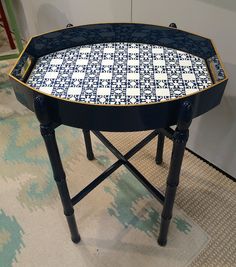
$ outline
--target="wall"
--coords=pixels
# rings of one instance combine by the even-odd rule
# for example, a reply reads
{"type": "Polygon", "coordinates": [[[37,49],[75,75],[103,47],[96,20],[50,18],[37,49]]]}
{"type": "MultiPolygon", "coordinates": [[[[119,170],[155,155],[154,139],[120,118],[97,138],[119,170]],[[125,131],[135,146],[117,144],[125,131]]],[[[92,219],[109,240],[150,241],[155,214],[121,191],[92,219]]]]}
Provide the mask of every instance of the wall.
{"type": "Polygon", "coordinates": [[[100,1],[92,0],[50,0],[52,1],[44,0],[39,0],[35,1],[27,0],[22,0],[20,1],[14,1],[18,20],[21,26],[22,34],[27,40],[30,36],[49,31],[65,27],[69,23],[76,25],[103,22],[130,22],[131,16],[131,2],[126,0],[98,0],[100,1]]]}
{"type": "Polygon", "coordinates": [[[164,25],[168,25],[172,22],[176,22],[179,28],[196,33],[211,38],[214,42],[222,58],[230,78],[220,106],[217,107],[208,113],[194,120],[191,127],[190,136],[188,143],[188,147],[193,151],[217,166],[236,178],[236,152],[235,148],[236,128],[236,54],[235,50],[236,36],[235,28],[236,18],[236,0],[223,1],[219,0],[152,0],[133,0],[133,8],[132,12],[133,22],[141,22],[164,25]]]}
{"type": "Polygon", "coordinates": [[[176,22],[179,28],[199,34],[211,38],[217,46],[230,78],[228,85],[220,106],[201,117],[195,119],[192,125],[188,147],[198,154],[236,178],[236,157],[235,148],[236,126],[236,58],[235,48],[236,36],[235,30],[236,14],[236,0],[230,0],[225,1],[217,0],[132,0],[132,16],[131,13],[131,0],[78,0],[50,0],[52,1],[40,0],[35,1],[27,0],[15,1],[18,18],[25,37],[63,27],[70,22],[76,25],[89,23],[104,22],[130,22],[132,17],[132,22],[140,22],[164,25],[168,25],[172,22],[176,22]]]}

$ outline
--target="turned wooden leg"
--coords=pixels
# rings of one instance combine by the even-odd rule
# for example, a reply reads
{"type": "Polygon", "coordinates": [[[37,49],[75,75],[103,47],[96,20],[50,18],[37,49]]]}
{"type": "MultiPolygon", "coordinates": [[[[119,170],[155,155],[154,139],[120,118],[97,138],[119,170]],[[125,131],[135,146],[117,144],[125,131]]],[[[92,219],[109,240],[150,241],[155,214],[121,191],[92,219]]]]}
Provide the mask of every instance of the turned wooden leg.
{"type": "Polygon", "coordinates": [[[156,160],[155,158],[156,164],[160,165],[158,164],[161,164],[163,161],[163,154],[164,144],[165,136],[161,133],[159,133],[158,136],[157,148],[156,155],[156,160]]]}
{"type": "Polygon", "coordinates": [[[165,246],[167,242],[167,236],[170,222],[172,217],[172,213],[176,192],[179,182],[179,177],[183,158],[186,144],[188,139],[189,133],[188,129],[191,123],[192,117],[192,110],[191,106],[188,102],[184,102],[183,106],[181,110],[179,120],[175,131],[173,135],[173,146],[170,166],[169,173],[167,179],[167,183],[165,195],[165,199],[162,214],[161,220],[160,231],[158,241],[159,245],[165,246]]]}
{"type": "Polygon", "coordinates": [[[55,182],[56,182],[59,193],[64,210],[64,214],[66,217],[69,227],[71,235],[71,238],[74,243],[78,243],[80,240],[80,235],[79,235],[74,215],[74,209],[71,200],[67,185],[65,173],[62,164],[55,136],[55,132],[54,128],[50,122],[48,114],[46,112],[47,109],[44,102],[43,97],[39,96],[35,98],[35,103],[34,103],[36,115],[40,122],[40,128],[41,134],[44,140],[50,161],[53,172],[55,182]]]}
{"type": "Polygon", "coordinates": [[[85,143],[87,155],[87,157],[89,160],[93,160],[94,159],[94,155],[93,153],[91,140],[90,131],[88,130],[83,129],[83,131],[85,143]]]}

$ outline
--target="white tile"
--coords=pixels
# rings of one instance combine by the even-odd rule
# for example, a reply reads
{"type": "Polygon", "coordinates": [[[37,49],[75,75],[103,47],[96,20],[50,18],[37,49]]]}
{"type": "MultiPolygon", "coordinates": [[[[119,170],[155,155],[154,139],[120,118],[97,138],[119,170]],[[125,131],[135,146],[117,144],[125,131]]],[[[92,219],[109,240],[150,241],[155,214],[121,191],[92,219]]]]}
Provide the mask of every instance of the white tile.
{"type": "Polygon", "coordinates": [[[182,76],[184,80],[195,80],[195,75],[192,73],[183,73],[182,76]]]}
{"type": "Polygon", "coordinates": [[[77,58],[76,65],[87,65],[88,63],[88,59],[78,59],[77,58]]]}
{"type": "Polygon", "coordinates": [[[139,73],[127,73],[127,79],[134,80],[138,80],[139,78],[139,73]]]}
{"type": "Polygon", "coordinates": [[[61,65],[63,61],[63,59],[52,59],[50,62],[51,65],[61,65]]]}
{"type": "Polygon", "coordinates": [[[166,96],[170,96],[170,92],[169,89],[156,89],[156,95],[159,96],[163,96],[161,97],[166,96]]]}
{"type": "Polygon", "coordinates": [[[99,79],[111,79],[112,77],[112,73],[105,73],[101,72],[99,76],[99,79]]]}
{"type": "Polygon", "coordinates": [[[110,90],[112,89],[108,88],[98,88],[97,91],[97,95],[110,95],[110,90]]]}
{"type": "Polygon", "coordinates": [[[136,66],[140,65],[139,64],[139,60],[128,60],[127,63],[127,65],[136,66]]]}
{"type": "Polygon", "coordinates": [[[115,52],[115,48],[104,48],[104,53],[114,53],[115,52]]]}
{"type": "Polygon", "coordinates": [[[67,95],[80,95],[81,93],[81,88],[75,87],[69,87],[67,91],[67,95]]]}
{"type": "Polygon", "coordinates": [[[79,53],[90,53],[91,52],[91,48],[89,47],[80,47],[79,53]]]}
{"type": "Polygon", "coordinates": [[[43,87],[43,86],[39,88],[39,91],[49,94],[51,94],[53,89],[53,87],[43,87]]]}
{"type": "Polygon", "coordinates": [[[161,47],[153,47],[152,50],[153,53],[159,54],[163,54],[163,48],[161,47]]]}
{"type": "Polygon", "coordinates": [[[140,95],[140,88],[127,88],[126,93],[127,96],[136,96],[140,95]]]}
{"type": "Polygon", "coordinates": [[[194,88],[196,89],[191,88],[193,89],[185,89],[186,95],[195,93],[199,92],[199,89],[194,88]]]}
{"type": "Polygon", "coordinates": [[[153,65],[156,66],[165,66],[165,60],[153,60],[153,65]]]}
{"type": "Polygon", "coordinates": [[[128,48],[128,53],[139,53],[139,48],[128,48]]]}
{"type": "Polygon", "coordinates": [[[115,60],[102,60],[102,65],[113,65],[114,61],[115,60]]]}
{"type": "Polygon", "coordinates": [[[47,72],[44,77],[45,78],[49,78],[54,79],[52,78],[57,78],[58,74],[58,72],[47,72]]]}
{"type": "Polygon", "coordinates": [[[179,65],[182,66],[192,66],[192,64],[191,60],[179,60],[179,65]]]}
{"type": "Polygon", "coordinates": [[[167,73],[156,73],[154,74],[155,80],[167,80],[167,73]]]}
{"type": "Polygon", "coordinates": [[[84,79],[85,75],[85,73],[81,72],[74,72],[72,76],[72,79],[84,79]]]}

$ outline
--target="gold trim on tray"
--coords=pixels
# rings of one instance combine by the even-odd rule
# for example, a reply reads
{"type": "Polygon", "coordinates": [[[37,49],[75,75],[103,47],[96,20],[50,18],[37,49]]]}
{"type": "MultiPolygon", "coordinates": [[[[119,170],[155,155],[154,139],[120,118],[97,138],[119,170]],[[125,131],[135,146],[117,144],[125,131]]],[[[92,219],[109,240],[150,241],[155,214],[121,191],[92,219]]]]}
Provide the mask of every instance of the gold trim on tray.
{"type": "MultiPolygon", "coordinates": [[[[79,104],[95,106],[105,106],[110,107],[108,106],[122,107],[135,106],[154,105],[172,101],[177,101],[177,100],[189,97],[210,89],[216,85],[218,85],[228,80],[228,76],[224,66],[216,48],[213,41],[209,38],[190,32],[187,32],[194,35],[202,37],[211,41],[213,47],[216,53],[218,59],[224,72],[225,76],[226,77],[222,80],[218,81],[206,88],[201,90],[201,91],[193,93],[187,95],[172,99],[170,99],[158,102],[143,103],[137,104],[104,104],[88,103],[72,100],[70,100],[54,96],[50,94],[45,93],[38,90],[21,81],[15,77],[11,74],[14,69],[18,63],[21,57],[24,53],[32,39],[46,34],[63,30],[66,28],[62,28],[60,29],[51,31],[41,34],[32,36],[28,41],[22,52],[20,54],[16,62],[12,68],[8,75],[13,79],[24,86],[40,94],[44,95],[63,101],[65,101],[79,104]]],[[[149,24],[139,23],[125,23],[119,22],[121,23],[100,23],[100,25],[111,24],[140,24],[152,26],[157,26],[165,28],[173,29],[172,27],[168,27],[166,26],[149,24]]],[[[73,28],[83,26],[88,26],[99,25],[97,24],[87,24],[85,25],[73,26],[69,28],[73,28]]],[[[186,32],[177,28],[174,29],[182,32],[186,32]]]]}

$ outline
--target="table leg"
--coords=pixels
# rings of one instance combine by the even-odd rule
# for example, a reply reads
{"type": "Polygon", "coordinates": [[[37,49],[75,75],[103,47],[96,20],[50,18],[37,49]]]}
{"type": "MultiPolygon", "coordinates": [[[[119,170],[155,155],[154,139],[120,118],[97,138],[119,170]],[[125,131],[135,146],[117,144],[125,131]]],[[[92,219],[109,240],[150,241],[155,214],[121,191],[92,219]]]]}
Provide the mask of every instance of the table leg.
{"type": "Polygon", "coordinates": [[[164,142],[165,136],[161,133],[159,133],[158,136],[157,149],[156,154],[156,158],[155,160],[158,165],[162,163],[163,159],[163,154],[164,142]]]}
{"type": "Polygon", "coordinates": [[[57,144],[56,140],[54,127],[51,126],[47,112],[47,109],[44,102],[42,97],[35,97],[35,103],[34,103],[36,115],[40,122],[40,130],[46,146],[51,165],[53,171],[54,179],[57,185],[62,204],[64,209],[64,214],[67,220],[71,234],[71,238],[74,243],[78,243],[80,240],[80,235],[79,235],[74,215],[74,210],[67,185],[65,173],[62,164],[57,144]]]}
{"type": "Polygon", "coordinates": [[[85,143],[87,155],[87,157],[89,160],[93,160],[94,159],[94,155],[93,153],[91,140],[90,131],[85,129],[83,129],[83,131],[85,143]]]}
{"type": "Polygon", "coordinates": [[[180,118],[173,136],[173,146],[170,166],[169,173],[167,179],[167,185],[165,194],[165,198],[161,221],[160,230],[158,241],[159,245],[165,246],[167,242],[167,236],[170,222],[172,217],[172,213],[176,192],[179,182],[179,177],[183,158],[186,144],[188,139],[189,131],[188,129],[191,123],[192,117],[192,110],[191,105],[187,102],[185,102],[180,113],[180,118]]]}

